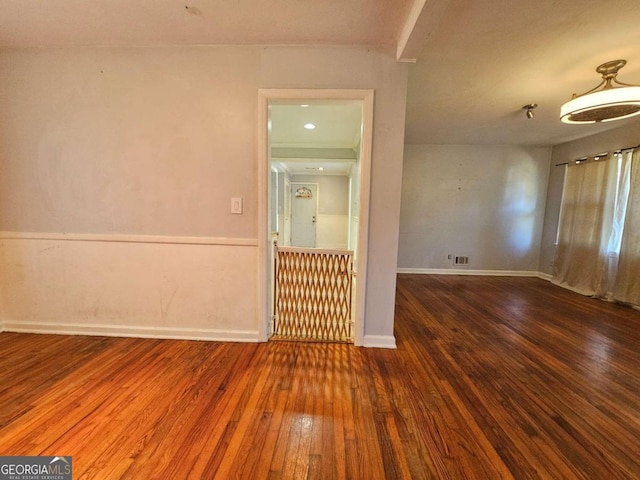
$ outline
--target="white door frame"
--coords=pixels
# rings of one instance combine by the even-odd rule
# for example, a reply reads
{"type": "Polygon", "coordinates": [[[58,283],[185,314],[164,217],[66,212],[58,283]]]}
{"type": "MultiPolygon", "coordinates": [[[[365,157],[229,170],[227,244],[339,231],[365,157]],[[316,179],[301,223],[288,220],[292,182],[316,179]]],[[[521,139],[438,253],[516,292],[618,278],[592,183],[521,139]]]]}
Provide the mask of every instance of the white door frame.
{"type": "Polygon", "coordinates": [[[284,182],[284,194],[283,217],[283,236],[280,244],[288,247],[291,243],[291,183],[289,179],[285,175],[284,182]]]}
{"type": "Polygon", "coordinates": [[[271,310],[270,305],[270,285],[269,250],[271,246],[268,217],[269,213],[268,192],[270,180],[269,103],[280,101],[324,100],[329,101],[353,100],[362,102],[362,131],[360,153],[360,191],[357,256],[356,265],[357,278],[356,285],[354,339],[354,344],[361,347],[364,343],[365,307],[368,254],[368,238],[370,186],[373,128],[374,91],[370,89],[260,89],[258,93],[258,153],[257,157],[258,185],[258,284],[258,341],[268,341],[271,310]]]}

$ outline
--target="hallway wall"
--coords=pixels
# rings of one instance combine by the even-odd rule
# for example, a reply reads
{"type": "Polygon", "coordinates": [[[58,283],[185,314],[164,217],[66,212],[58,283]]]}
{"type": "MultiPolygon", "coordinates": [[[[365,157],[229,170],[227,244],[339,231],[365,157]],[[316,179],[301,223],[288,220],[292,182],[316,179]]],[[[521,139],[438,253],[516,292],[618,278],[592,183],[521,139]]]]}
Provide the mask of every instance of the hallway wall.
{"type": "Polygon", "coordinates": [[[259,88],[368,88],[376,90],[369,244],[370,259],[365,336],[393,338],[396,237],[392,227],[398,225],[406,90],[406,65],[396,64],[392,52],[370,48],[248,47],[119,47],[0,49],[0,109],[3,113],[0,138],[0,328],[34,331],[64,331],[112,334],[166,335],[182,337],[258,340],[258,285],[257,105],[259,88]],[[230,198],[242,196],[244,211],[240,216],[230,213],[230,198]],[[227,259],[238,259],[233,269],[227,259]]]}

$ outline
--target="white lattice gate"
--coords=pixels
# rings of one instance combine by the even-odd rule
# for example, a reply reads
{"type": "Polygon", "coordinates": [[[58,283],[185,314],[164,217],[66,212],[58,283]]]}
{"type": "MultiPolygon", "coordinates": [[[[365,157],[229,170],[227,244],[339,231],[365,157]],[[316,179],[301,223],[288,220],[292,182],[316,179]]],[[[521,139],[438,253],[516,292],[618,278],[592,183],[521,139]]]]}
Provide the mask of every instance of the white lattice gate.
{"type": "Polygon", "coordinates": [[[287,340],[353,342],[352,304],[353,251],[311,249],[294,247],[281,247],[275,244],[274,299],[274,313],[271,338],[287,340]]]}

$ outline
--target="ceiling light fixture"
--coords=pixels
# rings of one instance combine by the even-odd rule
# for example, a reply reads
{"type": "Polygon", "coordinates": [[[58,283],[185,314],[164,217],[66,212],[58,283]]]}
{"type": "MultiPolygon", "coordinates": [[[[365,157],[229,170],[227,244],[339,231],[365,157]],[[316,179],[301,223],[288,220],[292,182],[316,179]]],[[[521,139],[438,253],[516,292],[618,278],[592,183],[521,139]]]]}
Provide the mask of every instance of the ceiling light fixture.
{"type": "Polygon", "coordinates": [[[308,130],[312,130],[316,128],[316,126],[312,123],[306,123],[304,126],[304,128],[308,130]]]}
{"type": "Polygon", "coordinates": [[[532,119],[534,116],[533,108],[534,110],[538,105],[534,103],[523,106],[524,107],[521,108],[526,110],[525,114],[527,119],[532,119]]]}
{"type": "Polygon", "coordinates": [[[597,67],[596,71],[602,75],[602,82],[594,88],[580,95],[573,94],[572,99],[561,107],[560,118],[564,123],[582,124],[611,121],[626,118],[640,114],[640,86],[619,82],[616,78],[619,70],[626,65],[626,60],[614,60],[603,64],[597,67]]]}

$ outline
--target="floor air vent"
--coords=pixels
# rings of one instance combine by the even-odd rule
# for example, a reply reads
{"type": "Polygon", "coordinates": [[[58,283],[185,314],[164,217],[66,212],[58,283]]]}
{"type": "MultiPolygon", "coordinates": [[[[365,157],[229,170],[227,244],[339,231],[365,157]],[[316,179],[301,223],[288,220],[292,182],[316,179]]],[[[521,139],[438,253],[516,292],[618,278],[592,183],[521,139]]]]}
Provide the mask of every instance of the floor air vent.
{"type": "Polygon", "coordinates": [[[454,265],[468,265],[469,263],[469,257],[467,256],[455,256],[454,259],[454,265]]]}

